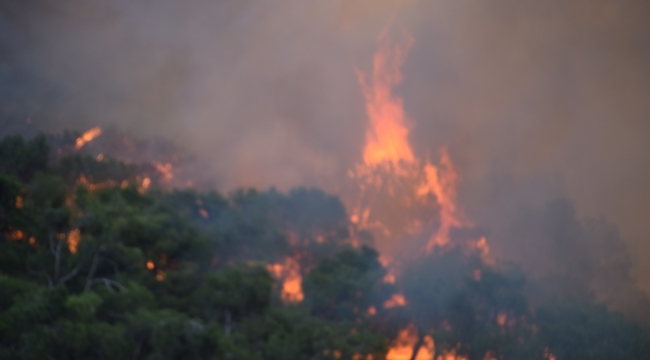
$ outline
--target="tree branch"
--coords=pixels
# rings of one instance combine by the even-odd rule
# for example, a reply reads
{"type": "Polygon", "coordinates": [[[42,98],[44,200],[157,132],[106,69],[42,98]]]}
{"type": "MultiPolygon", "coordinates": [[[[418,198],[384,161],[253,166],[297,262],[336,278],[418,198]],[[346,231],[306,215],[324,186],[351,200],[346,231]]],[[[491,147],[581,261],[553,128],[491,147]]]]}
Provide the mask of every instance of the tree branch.
{"type": "Polygon", "coordinates": [[[123,291],[127,289],[117,281],[105,278],[98,278],[100,279],[96,279],[92,280],[91,285],[92,287],[92,284],[100,283],[104,283],[108,290],[114,293],[113,286],[117,287],[120,291],[123,291]]]}
{"type": "Polygon", "coordinates": [[[55,257],[56,255],[55,247],[54,243],[52,233],[49,233],[49,243],[51,252],[55,257]]]}
{"type": "Polygon", "coordinates": [[[54,286],[52,280],[46,271],[37,272],[32,270],[28,268],[28,272],[34,275],[43,275],[47,278],[49,287],[52,289],[54,286]]]}
{"type": "Polygon", "coordinates": [[[72,271],[58,281],[57,284],[62,284],[68,281],[78,274],[79,271],[83,263],[79,263],[72,271]]]}
{"type": "Polygon", "coordinates": [[[93,258],[93,261],[90,270],[88,274],[86,283],[84,291],[87,292],[89,291],[92,284],[93,277],[100,261],[99,258],[98,252],[96,252],[93,258]]]}
{"type": "Polygon", "coordinates": [[[60,269],[61,251],[63,244],[63,240],[59,239],[56,249],[56,253],[54,254],[55,258],[55,270],[54,279],[57,280],[59,279],[60,269]]]}
{"type": "Polygon", "coordinates": [[[120,274],[118,265],[113,260],[109,259],[104,259],[110,262],[113,266],[114,272],[115,272],[115,276],[118,276],[120,274]]]}
{"type": "Polygon", "coordinates": [[[134,352],[133,357],[132,359],[135,360],[139,357],[139,354],[141,350],[142,345],[142,341],[139,341],[134,352]]]}

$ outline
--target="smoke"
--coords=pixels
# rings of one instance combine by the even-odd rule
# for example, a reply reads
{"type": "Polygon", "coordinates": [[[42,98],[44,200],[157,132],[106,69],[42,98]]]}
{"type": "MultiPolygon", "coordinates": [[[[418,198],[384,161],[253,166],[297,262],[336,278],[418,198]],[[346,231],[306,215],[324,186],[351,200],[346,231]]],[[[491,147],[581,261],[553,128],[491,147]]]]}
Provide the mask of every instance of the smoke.
{"type": "Polygon", "coordinates": [[[380,29],[392,20],[394,27],[411,33],[415,40],[403,66],[404,80],[398,89],[412,124],[411,139],[419,155],[437,157],[439,147],[446,145],[461,174],[459,197],[469,218],[489,235],[488,240],[497,256],[529,264],[527,270],[541,279],[556,276],[558,271],[574,272],[595,291],[605,287],[593,274],[594,263],[610,245],[631,256],[609,283],[636,278],[645,289],[650,291],[650,263],[641,260],[650,255],[649,226],[646,219],[650,209],[650,80],[650,5],[643,1],[548,0],[535,2],[447,0],[425,1],[367,0],[265,1],[258,0],[178,1],[76,0],[61,2],[31,0],[0,2],[0,105],[2,132],[114,126],[140,136],[168,138],[206,160],[205,175],[215,179],[214,186],[224,190],[245,186],[289,188],[299,185],[320,186],[335,192],[347,170],[360,161],[367,124],[364,101],[354,69],[368,73],[380,29]],[[558,247],[553,241],[566,237],[574,242],[558,247]]]}

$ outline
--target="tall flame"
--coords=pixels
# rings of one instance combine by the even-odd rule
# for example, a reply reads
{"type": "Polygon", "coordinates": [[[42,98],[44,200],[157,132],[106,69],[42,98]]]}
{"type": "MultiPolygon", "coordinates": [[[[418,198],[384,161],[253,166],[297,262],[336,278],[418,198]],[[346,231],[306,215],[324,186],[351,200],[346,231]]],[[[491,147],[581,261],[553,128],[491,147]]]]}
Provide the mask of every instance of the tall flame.
{"type": "Polygon", "coordinates": [[[449,244],[449,233],[452,228],[470,224],[462,218],[455,203],[456,197],[456,184],[458,180],[458,176],[454,166],[449,156],[446,148],[443,148],[440,161],[441,165],[440,169],[428,162],[424,165],[424,171],[426,176],[426,180],[418,190],[418,196],[425,196],[430,193],[434,194],[437,202],[440,208],[440,226],[438,230],[430,239],[426,246],[428,253],[436,246],[444,246],[449,244]]]}
{"type": "Polygon", "coordinates": [[[363,155],[364,162],[368,165],[378,165],[385,162],[390,162],[397,166],[401,161],[413,162],[415,157],[408,141],[409,130],[407,118],[404,111],[402,99],[392,94],[392,87],[402,82],[402,75],[400,69],[406,52],[413,42],[413,38],[409,36],[405,45],[392,45],[388,36],[388,27],[380,34],[380,50],[374,57],[374,64],[371,84],[367,83],[365,74],[357,70],[357,74],[366,102],[366,110],[369,118],[370,128],[366,135],[366,145],[363,155]]]}
{"type": "MultiPolygon", "coordinates": [[[[379,51],[374,55],[371,82],[362,72],[356,71],[365,100],[365,105],[369,123],[363,155],[364,164],[357,166],[356,172],[351,172],[349,176],[360,180],[360,188],[362,193],[369,187],[381,188],[383,184],[407,184],[407,203],[430,203],[437,206],[440,218],[438,227],[425,246],[427,252],[431,252],[436,246],[443,247],[450,244],[449,233],[454,228],[469,225],[456,205],[456,187],[459,177],[446,148],[442,149],[438,167],[427,161],[422,161],[414,153],[408,139],[410,122],[405,112],[402,99],[393,93],[393,88],[403,80],[400,68],[404,61],[405,55],[415,40],[409,35],[404,36],[405,40],[401,43],[394,44],[389,37],[389,27],[386,27],[379,36],[379,51]],[[434,196],[435,202],[430,201],[434,196]]],[[[356,204],[351,209],[351,221],[361,227],[373,226],[389,237],[405,233],[411,235],[421,232],[423,228],[423,222],[417,219],[408,219],[399,229],[391,228],[380,221],[368,221],[369,214],[375,214],[369,207],[356,204]]],[[[385,189],[393,197],[394,188],[390,185],[385,189]]],[[[393,203],[403,200],[397,199],[393,203]]]]}
{"type": "Polygon", "coordinates": [[[87,143],[91,141],[97,137],[102,134],[102,129],[99,127],[95,127],[83,133],[80,137],[76,139],[76,142],[75,149],[78,150],[82,147],[87,143]]]}

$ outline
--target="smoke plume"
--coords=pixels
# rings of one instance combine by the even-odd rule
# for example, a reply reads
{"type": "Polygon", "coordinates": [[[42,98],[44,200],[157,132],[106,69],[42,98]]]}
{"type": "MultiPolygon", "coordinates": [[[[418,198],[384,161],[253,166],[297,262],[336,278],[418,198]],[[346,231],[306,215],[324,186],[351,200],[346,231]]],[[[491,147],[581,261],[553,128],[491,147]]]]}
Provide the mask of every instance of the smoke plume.
{"type": "Polygon", "coordinates": [[[641,260],[650,255],[648,215],[650,208],[650,60],[650,4],[642,0],[606,1],[581,0],[532,2],[448,0],[426,1],[368,0],[192,1],[65,1],[0,1],[0,132],[58,131],[112,126],[141,137],[170,139],[179,147],[204,159],[204,176],[213,180],[213,186],[225,191],[244,186],[285,190],[298,185],[319,186],[336,193],[347,171],[360,161],[368,122],[356,70],[369,74],[380,31],[391,21],[395,30],[411,34],[415,40],[403,62],[403,80],[397,89],[411,123],[410,140],[419,156],[435,158],[440,148],[446,145],[460,175],[458,198],[474,225],[486,233],[495,256],[525,264],[524,269],[541,282],[567,274],[603,300],[623,309],[640,297],[634,285],[650,290],[650,263],[641,260]]]}

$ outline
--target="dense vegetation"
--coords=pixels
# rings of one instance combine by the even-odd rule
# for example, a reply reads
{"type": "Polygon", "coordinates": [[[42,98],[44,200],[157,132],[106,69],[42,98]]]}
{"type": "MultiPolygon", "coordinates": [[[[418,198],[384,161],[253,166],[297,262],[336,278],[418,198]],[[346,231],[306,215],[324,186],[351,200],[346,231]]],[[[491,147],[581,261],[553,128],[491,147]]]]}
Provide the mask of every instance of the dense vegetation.
{"type": "Polygon", "coordinates": [[[383,280],[387,273],[367,234],[358,234],[349,222],[340,200],[314,189],[296,189],[287,194],[242,189],[227,196],[214,192],[201,193],[191,190],[164,191],[154,185],[145,191],[141,187],[137,167],[107,158],[99,160],[75,154],[53,162],[45,138],[8,137],[0,142],[0,359],[383,359],[401,330],[411,325],[418,333],[418,347],[426,333],[434,338],[437,355],[452,351],[472,359],[544,359],[551,353],[558,359],[650,359],[650,330],[598,305],[557,300],[533,310],[524,294],[525,277],[514,271],[498,270],[459,250],[411,261],[395,284],[383,280]],[[288,257],[295,260],[301,269],[304,300],[287,304],[281,300],[282,283],[268,272],[268,264],[283,264],[288,257]],[[400,291],[408,300],[406,306],[385,307],[385,302],[400,291]],[[366,243],[352,246],[352,235],[366,243]]]}

